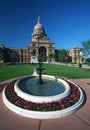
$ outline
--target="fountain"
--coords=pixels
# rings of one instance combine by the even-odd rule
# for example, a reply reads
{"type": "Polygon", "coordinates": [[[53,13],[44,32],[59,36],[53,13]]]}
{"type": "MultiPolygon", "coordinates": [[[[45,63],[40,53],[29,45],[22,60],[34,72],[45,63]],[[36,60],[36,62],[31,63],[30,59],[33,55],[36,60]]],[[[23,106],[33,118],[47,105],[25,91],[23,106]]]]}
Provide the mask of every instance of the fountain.
{"type": "Polygon", "coordinates": [[[45,68],[42,68],[42,63],[39,63],[39,68],[37,68],[38,72],[39,72],[39,76],[38,83],[39,85],[43,84],[42,75],[42,70],[45,68]]]}
{"type": "Polygon", "coordinates": [[[83,92],[80,87],[71,81],[69,80],[49,75],[43,75],[42,72],[45,69],[42,67],[42,63],[39,63],[39,66],[36,70],[34,67],[34,71],[33,75],[29,76],[25,76],[19,79],[13,81],[4,88],[3,93],[3,101],[6,106],[12,111],[22,116],[38,119],[49,119],[62,117],[67,116],[77,111],[82,105],[84,101],[84,96],[83,92]],[[38,70],[38,75],[37,73],[38,70]]]}

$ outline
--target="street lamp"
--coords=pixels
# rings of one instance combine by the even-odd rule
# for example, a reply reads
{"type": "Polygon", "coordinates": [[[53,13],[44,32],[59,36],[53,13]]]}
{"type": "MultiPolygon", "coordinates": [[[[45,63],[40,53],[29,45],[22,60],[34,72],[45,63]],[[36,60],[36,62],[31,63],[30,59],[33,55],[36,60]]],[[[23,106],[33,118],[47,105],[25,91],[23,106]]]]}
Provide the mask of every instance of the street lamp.
{"type": "Polygon", "coordinates": [[[82,62],[83,52],[82,51],[79,53],[81,64],[82,62]]]}
{"type": "Polygon", "coordinates": [[[82,50],[79,54],[80,59],[79,60],[79,68],[83,67],[82,66],[82,61],[83,53],[82,50]]]}

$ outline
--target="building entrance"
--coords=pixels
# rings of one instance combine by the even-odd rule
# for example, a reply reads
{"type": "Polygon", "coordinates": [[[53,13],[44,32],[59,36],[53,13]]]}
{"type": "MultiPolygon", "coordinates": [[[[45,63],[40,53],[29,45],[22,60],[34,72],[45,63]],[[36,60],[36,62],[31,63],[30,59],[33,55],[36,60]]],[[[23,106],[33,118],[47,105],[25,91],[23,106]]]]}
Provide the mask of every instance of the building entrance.
{"type": "Polygon", "coordinates": [[[44,47],[40,47],[39,50],[39,60],[45,62],[47,60],[46,57],[46,48],[44,47]]]}

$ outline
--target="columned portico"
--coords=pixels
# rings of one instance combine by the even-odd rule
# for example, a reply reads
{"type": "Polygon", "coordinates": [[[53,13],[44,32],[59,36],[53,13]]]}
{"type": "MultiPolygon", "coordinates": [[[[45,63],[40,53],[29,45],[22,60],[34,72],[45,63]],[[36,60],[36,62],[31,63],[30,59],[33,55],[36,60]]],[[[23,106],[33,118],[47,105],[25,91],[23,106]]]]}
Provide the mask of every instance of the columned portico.
{"type": "MultiPolygon", "coordinates": [[[[17,62],[32,63],[32,62],[34,63],[38,63],[40,61],[45,62],[49,62],[50,58],[49,59],[49,54],[51,54],[55,55],[54,43],[49,40],[49,38],[48,38],[43,25],[42,25],[40,21],[40,17],[39,16],[36,24],[34,27],[32,34],[32,38],[30,42],[26,48],[11,48],[7,49],[1,45],[0,48],[0,50],[1,58],[3,58],[2,56],[4,51],[3,52],[3,48],[5,50],[7,50],[6,58],[7,57],[10,63],[10,61],[13,62],[17,62]]],[[[4,59],[1,59],[0,61],[0,62],[4,62],[4,59]]],[[[51,62],[55,60],[55,57],[54,59],[53,57],[51,62]]]]}
{"type": "MultiPolygon", "coordinates": [[[[40,18],[39,16],[37,23],[34,27],[34,29],[32,35],[32,40],[28,46],[27,48],[30,48],[30,61],[31,63],[34,62],[36,63],[36,59],[37,61],[38,63],[40,59],[42,61],[45,62],[49,62],[49,54],[52,53],[54,54],[52,55],[55,55],[54,44],[55,43],[50,42],[50,41],[45,32],[44,27],[40,22],[40,18]],[[33,59],[34,57],[35,59],[33,59]]],[[[54,57],[53,60],[55,60],[54,57]]]]}

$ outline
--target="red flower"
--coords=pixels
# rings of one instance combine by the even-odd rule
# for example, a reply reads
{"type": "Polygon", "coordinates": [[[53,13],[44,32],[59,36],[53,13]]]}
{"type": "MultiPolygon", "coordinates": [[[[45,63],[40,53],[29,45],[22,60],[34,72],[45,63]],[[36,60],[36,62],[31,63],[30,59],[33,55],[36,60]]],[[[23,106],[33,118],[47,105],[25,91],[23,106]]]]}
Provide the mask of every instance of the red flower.
{"type": "Polygon", "coordinates": [[[8,100],[15,105],[22,108],[30,110],[43,111],[54,111],[64,109],[69,107],[73,105],[77,102],[78,102],[78,101],[80,97],[80,91],[77,86],[77,85],[74,84],[70,82],[69,83],[71,87],[71,93],[68,97],[64,97],[66,98],[53,102],[43,103],[35,103],[28,101],[25,100],[20,97],[15,93],[14,88],[14,84],[16,80],[7,85],[6,90],[5,88],[5,93],[8,100]]]}
{"type": "Polygon", "coordinates": [[[63,110],[65,107],[65,105],[63,104],[61,106],[63,110]]]}
{"type": "Polygon", "coordinates": [[[47,102],[46,105],[48,107],[50,107],[51,103],[49,102],[47,102]]]}
{"type": "Polygon", "coordinates": [[[61,105],[62,104],[62,100],[57,101],[58,104],[61,105]]]}

